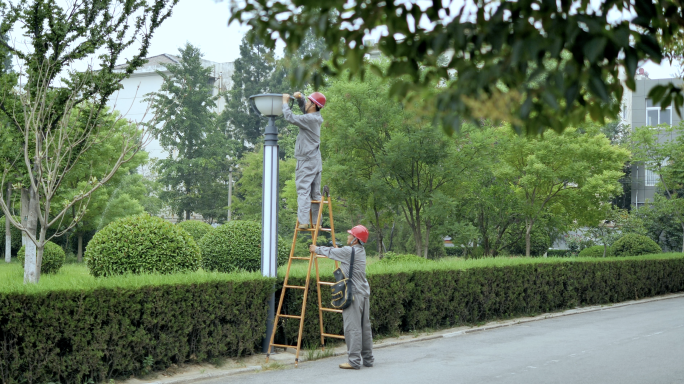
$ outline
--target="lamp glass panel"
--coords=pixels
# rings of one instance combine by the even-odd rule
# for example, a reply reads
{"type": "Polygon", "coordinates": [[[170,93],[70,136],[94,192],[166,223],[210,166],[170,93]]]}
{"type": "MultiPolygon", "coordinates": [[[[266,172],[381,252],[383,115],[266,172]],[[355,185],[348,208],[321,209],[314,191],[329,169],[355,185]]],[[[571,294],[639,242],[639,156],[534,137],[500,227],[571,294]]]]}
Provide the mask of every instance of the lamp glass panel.
{"type": "Polygon", "coordinates": [[[255,97],[255,100],[254,100],[256,107],[262,115],[269,116],[278,116],[282,115],[282,96],[278,95],[279,96],[265,96],[255,97]]]}

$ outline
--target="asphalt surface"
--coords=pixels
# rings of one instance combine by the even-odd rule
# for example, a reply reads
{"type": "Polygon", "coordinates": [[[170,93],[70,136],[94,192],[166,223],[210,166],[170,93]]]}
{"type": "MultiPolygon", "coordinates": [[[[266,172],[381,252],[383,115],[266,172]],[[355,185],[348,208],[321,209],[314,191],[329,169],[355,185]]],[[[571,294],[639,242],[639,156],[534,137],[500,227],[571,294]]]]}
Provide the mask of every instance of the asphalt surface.
{"type": "Polygon", "coordinates": [[[237,383],[263,384],[316,382],[322,384],[379,383],[602,383],[684,383],[684,298],[676,298],[533,322],[449,338],[443,338],[375,350],[375,366],[357,371],[339,369],[337,365],[346,361],[344,356],[302,363],[299,368],[243,374],[213,381],[201,381],[202,384],[237,383]]]}

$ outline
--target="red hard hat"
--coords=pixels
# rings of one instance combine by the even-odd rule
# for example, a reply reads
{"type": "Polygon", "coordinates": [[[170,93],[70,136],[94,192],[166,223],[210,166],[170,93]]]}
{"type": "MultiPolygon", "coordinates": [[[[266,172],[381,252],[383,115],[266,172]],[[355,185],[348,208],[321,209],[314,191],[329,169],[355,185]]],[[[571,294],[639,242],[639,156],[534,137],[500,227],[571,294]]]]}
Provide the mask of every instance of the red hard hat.
{"type": "Polygon", "coordinates": [[[369,233],[366,227],[362,225],[357,225],[350,230],[346,231],[351,234],[358,239],[363,243],[366,243],[368,239],[369,235],[369,233]]]}
{"type": "Polygon", "coordinates": [[[308,96],[309,100],[315,104],[320,108],[324,108],[326,101],[326,97],[321,93],[319,92],[315,92],[308,96]]]}

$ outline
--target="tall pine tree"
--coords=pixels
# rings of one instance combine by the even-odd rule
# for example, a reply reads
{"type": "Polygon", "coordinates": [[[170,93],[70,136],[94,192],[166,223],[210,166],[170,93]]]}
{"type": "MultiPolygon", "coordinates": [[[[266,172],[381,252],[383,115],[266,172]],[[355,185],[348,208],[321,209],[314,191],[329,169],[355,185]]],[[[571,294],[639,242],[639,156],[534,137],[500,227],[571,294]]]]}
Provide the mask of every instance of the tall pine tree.
{"type": "Polygon", "coordinates": [[[243,38],[240,47],[240,57],[234,62],[235,70],[232,76],[233,86],[226,96],[226,108],[221,119],[229,128],[232,138],[242,142],[241,154],[261,141],[264,123],[259,117],[249,111],[247,103],[249,96],[274,91],[282,94],[283,90],[271,89],[270,81],[275,67],[275,60],[273,51],[268,49],[257,39],[250,43],[253,32],[249,31],[243,38]]]}
{"type": "Polygon", "coordinates": [[[149,98],[158,117],[154,123],[157,127],[155,132],[163,148],[169,152],[169,157],[158,161],[157,168],[160,183],[166,188],[159,196],[173,211],[180,218],[189,219],[193,211],[211,217],[224,207],[216,197],[217,191],[224,190],[229,166],[227,156],[234,157],[231,143],[226,134],[219,126],[217,113],[213,110],[216,106],[216,100],[223,95],[213,95],[213,86],[210,81],[211,68],[205,68],[202,64],[200,50],[188,43],[184,48],[179,49],[180,57],[179,63],[166,65],[168,73],[158,72],[163,79],[160,91],[150,94],[149,98]]]}

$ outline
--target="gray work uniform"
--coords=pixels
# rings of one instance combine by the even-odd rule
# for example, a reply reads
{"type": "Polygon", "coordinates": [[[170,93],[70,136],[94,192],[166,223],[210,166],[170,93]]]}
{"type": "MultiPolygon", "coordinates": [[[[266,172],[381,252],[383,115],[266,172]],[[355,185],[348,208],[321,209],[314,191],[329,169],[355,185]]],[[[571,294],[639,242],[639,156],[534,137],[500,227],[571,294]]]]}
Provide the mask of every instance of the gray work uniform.
{"type": "MultiPolygon", "coordinates": [[[[354,270],[352,275],[354,301],[350,306],[343,310],[344,331],[345,341],[347,348],[349,363],[353,368],[360,368],[363,358],[363,365],[372,366],[374,361],[372,350],[373,346],[369,307],[370,287],[366,278],[366,253],[362,245],[355,243],[354,270]]],[[[342,271],[348,276],[351,257],[351,246],[346,246],[341,248],[321,247],[316,247],[316,253],[340,262],[342,271]]]]}
{"type": "MultiPolygon", "coordinates": [[[[296,140],[294,156],[297,161],[295,176],[295,182],[298,198],[297,197],[298,207],[297,215],[300,224],[310,224],[309,212],[311,212],[314,221],[317,220],[319,204],[312,204],[311,200],[321,200],[321,182],[322,162],[320,150],[320,132],[323,121],[320,112],[316,112],[302,115],[294,115],[286,103],[282,107],[284,120],[300,128],[296,140]]],[[[303,103],[303,97],[298,102],[303,103]]]]}

